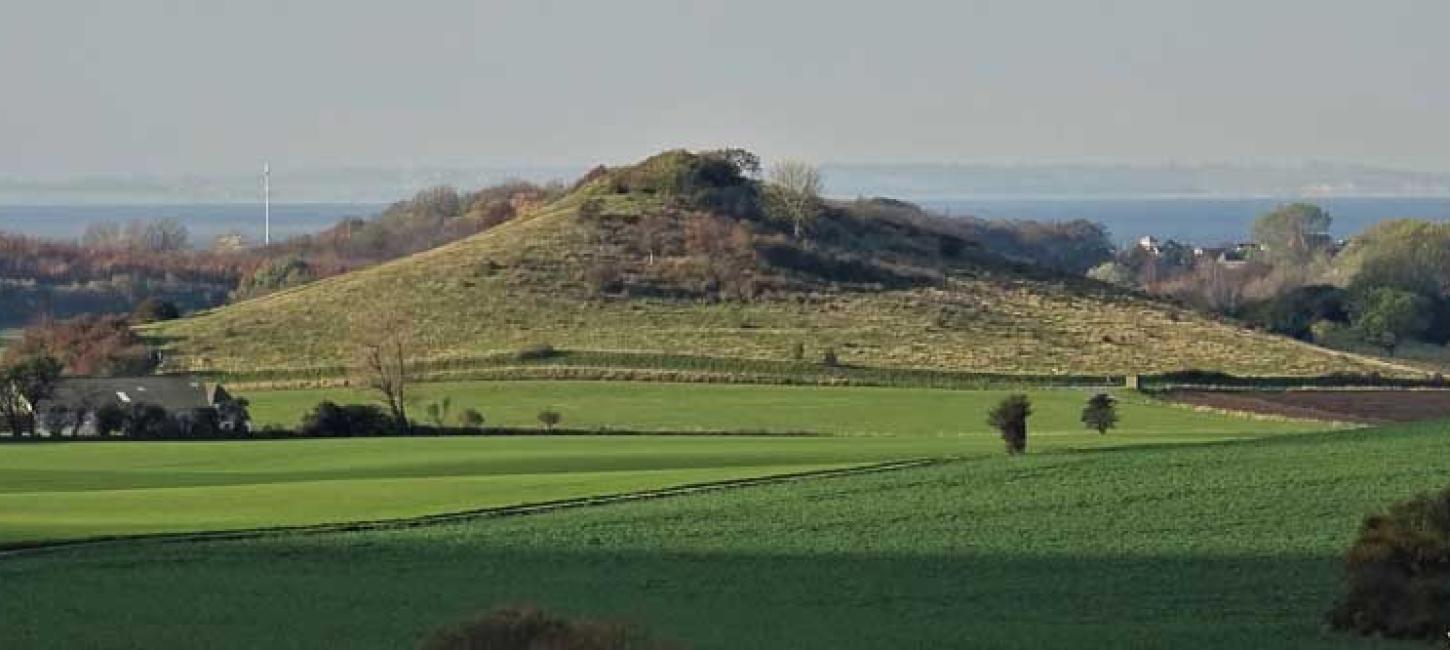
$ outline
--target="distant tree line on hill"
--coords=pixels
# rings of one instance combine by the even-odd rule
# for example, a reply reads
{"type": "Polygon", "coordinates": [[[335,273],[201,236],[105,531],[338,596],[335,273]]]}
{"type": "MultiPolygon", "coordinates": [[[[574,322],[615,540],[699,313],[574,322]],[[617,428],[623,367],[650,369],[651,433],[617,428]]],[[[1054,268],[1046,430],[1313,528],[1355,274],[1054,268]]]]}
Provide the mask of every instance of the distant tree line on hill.
{"type": "Polygon", "coordinates": [[[1450,225],[1410,219],[1385,220],[1342,243],[1328,235],[1333,217],[1313,204],[1287,204],[1260,217],[1254,224],[1251,242],[1207,248],[1146,240],[1117,254],[1116,259],[1091,269],[1090,277],[1135,288],[1238,319],[1274,332],[1334,347],[1370,346],[1391,355],[1405,342],[1419,342],[1442,346],[1450,341],[1450,225]]]}
{"type": "Polygon", "coordinates": [[[427,188],[408,200],[397,202],[372,219],[347,219],[322,232],[295,238],[269,247],[248,247],[239,235],[222,236],[209,248],[195,248],[187,228],[176,219],[140,220],[123,224],[103,223],[90,226],[78,241],[57,241],[0,232],[0,328],[20,327],[45,318],[63,319],[86,314],[127,314],[149,299],[164,301],[184,312],[253,297],[424,250],[480,232],[516,217],[520,212],[560,196],[564,186],[511,182],[463,193],[449,187],[427,188]]]}

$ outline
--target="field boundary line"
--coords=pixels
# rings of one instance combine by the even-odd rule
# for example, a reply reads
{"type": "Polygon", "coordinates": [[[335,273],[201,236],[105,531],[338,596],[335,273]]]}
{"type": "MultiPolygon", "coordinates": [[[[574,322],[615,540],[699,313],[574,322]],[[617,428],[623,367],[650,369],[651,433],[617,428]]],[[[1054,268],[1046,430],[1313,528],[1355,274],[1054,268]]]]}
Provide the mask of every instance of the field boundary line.
{"type": "Polygon", "coordinates": [[[757,486],[878,473],[923,467],[951,462],[951,458],[913,458],[903,460],[818,470],[695,483],[654,489],[467,510],[411,517],[338,523],[311,524],[230,530],[102,536],[65,540],[7,543],[0,542],[0,559],[87,547],[135,542],[182,543],[385,530],[397,530],[455,523],[473,520],[543,514],[565,510],[691,495],[757,486]]]}

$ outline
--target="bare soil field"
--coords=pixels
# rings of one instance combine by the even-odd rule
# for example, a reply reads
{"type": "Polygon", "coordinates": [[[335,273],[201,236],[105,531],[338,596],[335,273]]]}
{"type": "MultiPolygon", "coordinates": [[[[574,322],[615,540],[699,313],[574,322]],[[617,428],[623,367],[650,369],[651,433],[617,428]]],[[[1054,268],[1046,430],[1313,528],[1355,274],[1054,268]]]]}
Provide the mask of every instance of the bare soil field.
{"type": "Polygon", "coordinates": [[[1212,391],[1179,390],[1164,393],[1162,397],[1170,401],[1227,410],[1300,418],[1370,424],[1419,421],[1450,418],[1450,391],[1440,390],[1308,390],[1286,391],[1212,391]]]}

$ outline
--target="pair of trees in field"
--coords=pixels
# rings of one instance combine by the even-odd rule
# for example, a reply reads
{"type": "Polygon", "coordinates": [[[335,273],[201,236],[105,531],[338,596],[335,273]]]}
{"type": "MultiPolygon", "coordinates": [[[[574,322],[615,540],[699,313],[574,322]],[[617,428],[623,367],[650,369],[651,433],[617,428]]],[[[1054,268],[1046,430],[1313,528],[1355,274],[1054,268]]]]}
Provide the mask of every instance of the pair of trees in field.
{"type": "MultiPolygon", "coordinates": [[[[1027,422],[1032,413],[1030,398],[1023,394],[1014,394],[1006,397],[989,412],[988,424],[998,431],[1004,442],[1009,455],[1025,454],[1027,446],[1027,422]]],[[[1081,421],[1087,428],[1098,431],[1100,435],[1115,427],[1119,420],[1116,408],[1116,400],[1110,394],[1100,393],[1090,398],[1084,407],[1081,416],[1081,421]]]]}

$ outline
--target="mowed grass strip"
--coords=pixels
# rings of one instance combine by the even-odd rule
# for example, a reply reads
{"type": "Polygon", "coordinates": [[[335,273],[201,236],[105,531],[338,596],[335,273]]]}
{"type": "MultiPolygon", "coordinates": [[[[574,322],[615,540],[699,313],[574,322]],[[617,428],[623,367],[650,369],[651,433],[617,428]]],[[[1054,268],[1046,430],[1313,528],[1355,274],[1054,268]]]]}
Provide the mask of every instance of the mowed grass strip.
{"type": "MultiPolygon", "coordinates": [[[[836,435],[887,435],[976,436],[990,433],[985,416],[995,403],[1012,392],[1026,392],[1034,401],[1033,431],[1048,433],[1081,432],[1080,411],[1092,390],[971,391],[907,388],[781,386],[582,381],[477,381],[416,384],[411,391],[414,418],[422,418],[424,404],[449,397],[455,414],[466,408],[478,408],[491,426],[538,427],[537,414],[547,408],[562,413],[564,427],[583,430],[606,429],[684,432],[806,432],[836,435]]],[[[1168,405],[1131,392],[1119,391],[1123,433],[1155,433],[1260,434],[1323,429],[1323,424],[1225,417],[1168,405]]],[[[295,428],[306,413],[322,399],[342,403],[374,402],[376,395],[364,390],[341,388],[245,392],[256,425],[295,428]]]]}
{"type": "MultiPolygon", "coordinates": [[[[905,459],[1001,454],[1001,442],[985,428],[984,413],[999,393],[919,390],[579,383],[489,383],[423,385],[418,391],[498,404],[491,417],[524,427],[543,405],[560,409],[571,426],[576,412],[586,426],[695,431],[730,428],[796,430],[876,435],[810,436],[519,436],[196,442],[104,442],[4,445],[0,452],[0,543],[132,534],[210,531],[399,518],[659,488],[682,484],[762,476],[905,459]]],[[[1031,444],[1033,450],[1082,449],[1141,444],[1179,444],[1301,431],[1319,425],[1228,417],[1138,400],[1124,403],[1122,428],[1104,437],[1085,431],[1076,421],[1084,392],[1039,390],[1031,444]]],[[[253,395],[259,413],[289,413],[321,399],[367,399],[358,393],[304,391],[253,395]]]]}
{"type": "Polygon", "coordinates": [[[972,458],[923,469],[770,486],[521,517],[396,530],[185,544],[132,543],[0,560],[0,596],[7,604],[0,635],[18,647],[323,647],[406,648],[427,629],[502,603],[528,602],[568,613],[630,618],[697,648],[1071,647],[1076,648],[1413,648],[1326,633],[1320,622],[1339,585],[1339,559],[1363,515],[1419,491],[1442,487],[1450,471],[1450,432],[1443,423],[1216,444],[972,458]]]}

